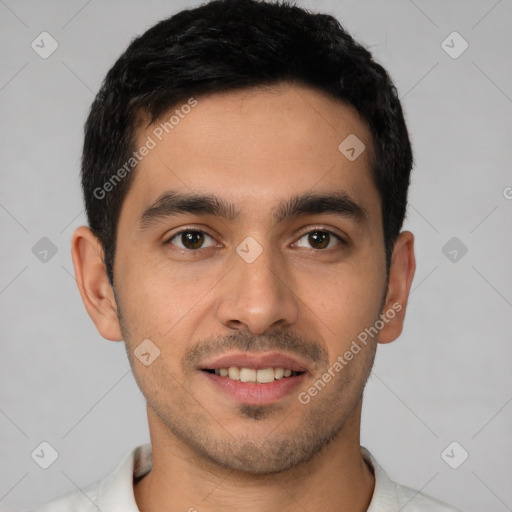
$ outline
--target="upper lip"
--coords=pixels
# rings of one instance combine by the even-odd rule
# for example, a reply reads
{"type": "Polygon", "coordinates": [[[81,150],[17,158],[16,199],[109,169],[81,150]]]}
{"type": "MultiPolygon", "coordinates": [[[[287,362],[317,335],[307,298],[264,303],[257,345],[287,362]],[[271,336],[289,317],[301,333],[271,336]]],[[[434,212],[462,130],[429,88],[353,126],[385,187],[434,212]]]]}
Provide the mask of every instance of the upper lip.
{"type": "Polygon", "coordinates": [[[209,369],[216,369],[233,367],[258,369],[269,368],[280,368],[289,369],[296,372],[304,372],[308,371],[307,366],[291,356],[283,353],[274,352],[256,353],[239,352],[235,353],[226,354],[206,362],[200,368],[204,370],[209,369]]]}

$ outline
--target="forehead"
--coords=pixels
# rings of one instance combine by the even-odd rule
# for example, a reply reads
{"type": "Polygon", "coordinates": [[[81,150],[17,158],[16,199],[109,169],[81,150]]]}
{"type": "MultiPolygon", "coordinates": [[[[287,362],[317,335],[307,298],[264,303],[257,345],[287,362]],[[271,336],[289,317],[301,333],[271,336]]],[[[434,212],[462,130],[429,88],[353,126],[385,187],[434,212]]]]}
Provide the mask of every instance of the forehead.
{"type": "MultiPolygon", "coordinates": [[[[284,198],[306,192],[326,193],[330,190],[344,191],[367,208],[372,218],[380,214],[380,202],[370,172],[372,140],[367,126],[354,109],[313,89],[301,86],[281,85],[270,88],[245,90],[199,97],[174,107],[155,123],[137,128],[135,148],[152,147],[137,165],[131,186],[123,204],[121,218],[125,209],[133,217],[145,209],[167,190],[207,194],[226,199],[235,204],[242,213],[262,217],[273,210],[272,205],[284,198]],[[354,160],[352,148],[358,152],[365,148],[354,160]]],[[[251,216],[241,215],[240,220],[251,216]]]]}

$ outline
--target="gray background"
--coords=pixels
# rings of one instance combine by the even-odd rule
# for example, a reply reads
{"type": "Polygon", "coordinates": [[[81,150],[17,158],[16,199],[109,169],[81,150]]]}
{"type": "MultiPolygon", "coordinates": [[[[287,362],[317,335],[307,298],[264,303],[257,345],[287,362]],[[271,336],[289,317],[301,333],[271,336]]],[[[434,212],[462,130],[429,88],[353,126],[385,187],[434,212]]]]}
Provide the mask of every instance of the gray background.
{"type": "MultiPolygon", "coordinates": [[[[511,0],[450,1],[392,0],[343,1],[309,0],[298,4],[335,14],[348,30],[369,48],[392,75],[401,96],[414,146],[416,165],[413,176],[406,227],[415,233],[418,265],[403,335],[395,343],[379,347],[375,368],[365,394],[362,440],[394,479],[445,500],[465,510],[493,512],[512,510],[512,378],[511,374],[512,246],[512,182],[511,163],[512,67],[510,63],[512,7],[511,0]],[[470,44],[458,58],[452,58],[440,44],[455,30],[470,44]],[[455,470],[440,455],[452,441],[459,443],[448,459],[454,466],[465,449],[469,458],[455,470]],[[443,246],[453,237],[458,237],[457,262],[449,252],[443,246]],[[469,249],[461,258],[460,243],[469,249]]],[[[129,41],[160,19],[197,2],[173,1],[28,1],[0,0],[0,105],[1,109],[0,270],[1,352],[0,365],[0,507],[9,510],[30,506],[87,484],[109,474],[131,447],[149,440],[143,398],[131,374],[122,343],[103,341],[85,312],[74,279],[70,251],[72,229],[85,223],[78,178],[83,121],[102,79],[129,41]],[[60,46],[48,59],[42,59],[30,46],[42,31],[48,31],[60,46]],[[45,471],[30,456],[43,440],[49,442],[60,455],[45,471]],[[31,249],[44,236],[58,248],[55,255],[42,262],[31,249]]],[[[446,42],[456,53],[462,48],[460,39],[446,42]]]]}

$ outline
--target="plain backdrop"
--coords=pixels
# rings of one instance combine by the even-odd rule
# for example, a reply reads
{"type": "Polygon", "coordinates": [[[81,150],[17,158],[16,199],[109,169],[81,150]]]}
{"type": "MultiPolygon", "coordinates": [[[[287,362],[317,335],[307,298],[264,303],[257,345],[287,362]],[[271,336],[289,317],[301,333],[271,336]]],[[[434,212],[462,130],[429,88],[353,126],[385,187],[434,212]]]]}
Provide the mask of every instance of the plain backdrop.
{"type": "MultiPolygon", "coordinates": [[[[390,71],[402,100],[416,156],[405,228],[415,232],[417,267],[403,335],[394,343],[379,347],[373,374],[365,391],[362,440],[393,479],[449,502],[468,512],[501,512],[512,509],[512,374],[511,369],[512,257],[512,142],[511,138],[512,94],[512,1],[308,0],[297,4],[333,14],[390,71]]],[[[86,223],[79,184],[79,166],[84,120],[101,80],[130,41],[158,21],[198,1],[30,1],[0,0],[0,169],[0,313],[1,317],[0,398],[0,509],[25,509],[106,476],[133,446],[149,441],[144,400],[131,374],[123,344],[102,339],[86,314],[76,286],[70,253],[70,239],[74,228],[86,223]],[[32,454],[46,441],[58,452],[58,459],[47,469],[40,468],[32,454]],[[59,47],[45,60],[30,45],[47,31],[59,47]],[[53,247],[42,262],[37,246],[53,247]]]]}

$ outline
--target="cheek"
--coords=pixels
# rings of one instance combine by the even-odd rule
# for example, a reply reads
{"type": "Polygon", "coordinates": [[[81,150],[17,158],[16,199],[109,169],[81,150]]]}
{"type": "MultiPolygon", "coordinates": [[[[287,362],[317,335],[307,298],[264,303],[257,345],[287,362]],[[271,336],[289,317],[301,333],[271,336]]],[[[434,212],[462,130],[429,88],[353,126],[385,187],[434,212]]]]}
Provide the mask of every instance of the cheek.
{"type": "Polygon", "coordinates": [[[133,258],[129,269],[125,266],[126,272],[118,280],[123,283],[122,292],[123,317],[133,340],[148,338],[154,340],[161,350],[168,350],[172,347],[175,351],[179,351],[181,339],[186,340],[193,337],[193,331],[202,321],[213,295],[209,293],[219,281],[216,271],[204,272],[192,269],[192,266],[172,265],[167,262],[158,262],[151,264],[147,261],[136,262],[133,258]]]}
{"type": "Polygon", "coordinates": [[[303,313],[313,312],[312,320],[324,331],[326,339],[335,339],[338,346],[343,340],[348,341],[355,335],[369,325],[373,324],[379,315],[384,286],[383,278],[377,265],[370,265],[363,261],[356,263],[348,263],[336,266],[314,275],[303,273],[297,276],[296,281],[300,286],[299,297],[304,298],[304,302],[307,306],[303,313]]]}

